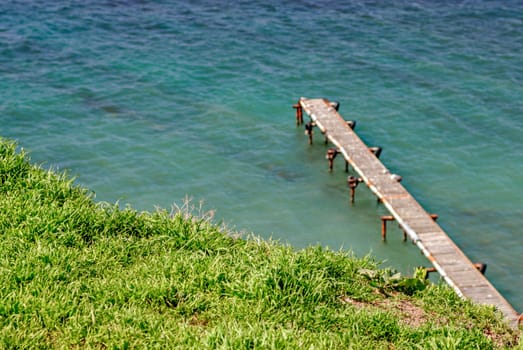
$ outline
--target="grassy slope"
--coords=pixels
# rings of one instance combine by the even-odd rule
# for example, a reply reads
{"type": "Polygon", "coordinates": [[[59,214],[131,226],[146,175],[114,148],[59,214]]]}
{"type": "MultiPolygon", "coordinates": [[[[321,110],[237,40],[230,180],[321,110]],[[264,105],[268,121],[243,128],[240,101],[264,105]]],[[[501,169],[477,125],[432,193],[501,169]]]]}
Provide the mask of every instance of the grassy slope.
{"type": "Polygon", "coordinates": [[[204,218],[191,217],[187,212],[138,213],[130,208],[120,209],[115,205],[95,203],[88,191],[74,186],[70,178],[31,165],[23,152],[17,152],[15,143],[0,139],[0,322],[0,347],[40,348],[57,347],[125,348],[132,347],[173,348],[370,348],[485,348],[517,346],[519,333],[505,326],[491,308],[475,306],[460,299],[446,286],[431,286],[411,296],[400,292],[384,279],[389,273],[378,269],[370,257],[356,258],[347,253],[333,252],[317,247],[297,251],[287,246],[255,238],[239,239],[213,225],[204,218]]]}

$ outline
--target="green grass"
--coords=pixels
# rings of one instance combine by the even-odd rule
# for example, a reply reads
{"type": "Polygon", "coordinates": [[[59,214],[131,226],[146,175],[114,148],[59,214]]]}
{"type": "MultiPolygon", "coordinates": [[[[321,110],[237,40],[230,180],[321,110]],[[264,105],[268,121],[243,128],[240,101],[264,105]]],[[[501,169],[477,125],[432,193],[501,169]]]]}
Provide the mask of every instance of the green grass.
{"type": "Polygon", "coordinates": [[[499,314],[489,307],[477,306],[459,298],[445,285],[410,284],[414,279],[398,278],[389,270],[381,270],[371,257],[358,258],[347,252],[333,252],[317,246],[301,250],[255,237],[238,238],[235,234],[213,224],[205,213],[192,213],[189,205],[177,211],[138,212],[129,207],[122,209],[116,204],[96,203],[88,190],[77,187],[67,174],[56,173],[31,164],[26,154],[10,141],[0,138],[0,348],[114,348],[281,349],[482,349],[518,347],[520,334],[503,323],[499,314]]]}

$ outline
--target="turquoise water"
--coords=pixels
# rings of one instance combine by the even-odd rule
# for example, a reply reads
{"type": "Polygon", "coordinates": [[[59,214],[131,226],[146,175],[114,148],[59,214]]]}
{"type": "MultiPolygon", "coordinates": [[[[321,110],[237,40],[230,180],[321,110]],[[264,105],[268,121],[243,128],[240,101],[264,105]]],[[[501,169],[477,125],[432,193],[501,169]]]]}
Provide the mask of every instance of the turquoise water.
{"type": "Polygon", "coordinates": [[[259,2],[237,1],[219,5],[213,1],[106,1],[98,0],[57,2],[26,0],[0,4],[0,136],[12,138],[31,153],[32,160],[53,168],[67,169],[80,184],[94,190],[97,200],[129,204],[140,210],[153,210],[157,206],[167,208],[189,196],[195,205],[204,200],[204,210],[215,210],[215,219],[236,230],[273,238],[301,247],[318,243],[334,249],[351,249],[360,256],[370,252],[385,265],[410,273],[415,266],[430,265],[412,244],[402,242],[397,226],[389,223],[389,243],[381,243],[379,216],[387,213],[364,185],[357,189],[355,205],[350,206],[342,160],[335,164],[335,172],[329,174],[321,141],[310,147],[301,128],[296,128],[292,105],[301,97],[325,97],[341,102],[340,114],[358,122],[357,132],[369,144],[383,147],[382,160],[391,171],[403,175],[404,184],[428,211],[440,215],[439,223],[472,260],[488,263],[487,276],[517,309],[523,312],[523,241],[521,229],[523,225],[523,5],[522,1],[408,2],[360,2],[334,5],[324,1],[259,2]]]}

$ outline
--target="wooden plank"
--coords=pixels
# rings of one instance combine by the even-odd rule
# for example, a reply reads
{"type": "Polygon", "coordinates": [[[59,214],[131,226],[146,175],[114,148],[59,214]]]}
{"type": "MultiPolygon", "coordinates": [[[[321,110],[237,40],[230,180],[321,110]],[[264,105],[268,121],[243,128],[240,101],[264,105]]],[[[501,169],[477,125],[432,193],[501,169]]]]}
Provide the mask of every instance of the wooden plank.
{"type": "Polygon", "coordinates": [[[475,285],[480,286],[486,285],[485,279],[479,276],[482,276],[480,272],[476,270],[446,270],[446,271],[450,278],[454,280],[461,288],[475,285]]]}
{"type": "Polygon", "coordinates": [[[453,253],[448,253],[446,254],[442,253],[438,254],[438,263],[443,266],[447,267],[452,266],[462,266],[467,268],[467,270],[471,270],[471,264],[469,260],[468,259],[464,259],[462,255],[451,252],[453,253]]]}
{"type": "MultiPolygon", "coordinates": [[[[426,246],[433,256],[437,258],[441,255],[448,254],[454,254],[458,253],[458,249],[454,246],[447,243],[449,242],[445,242],[445,244],[427,244],[426,246]]],[[[463,262],[466,263],[466,261],[463,262]]]]}
{"type": "Polygon", "coordinates": [[[518,315],[512,307],[503,297],[477,269],[460,249],[401,184],[391,177],[390,172],[376,156],[370,151],[368,147],[348,125],[338,112],[324,99],[311,99],[301,98],[299,102],[301,106],[325,135],[342,153],[345,159],[388,209],[405,230],[413,233],[416,243],[433,264],[439,268],[449,283],[459,294],[471,299],[475,302],[493,305],[502,312],[511,325],[516,326],[518,315]]]}
{"type": "Polygon", "coordinates": [[[450,245],[450,241],[448,237],[445,237],[441,235],[433,235],[431,236],[426,236],[420,239],[428,250],[432,252],[432,248],[433,246],[446,245],[450,245]]]}

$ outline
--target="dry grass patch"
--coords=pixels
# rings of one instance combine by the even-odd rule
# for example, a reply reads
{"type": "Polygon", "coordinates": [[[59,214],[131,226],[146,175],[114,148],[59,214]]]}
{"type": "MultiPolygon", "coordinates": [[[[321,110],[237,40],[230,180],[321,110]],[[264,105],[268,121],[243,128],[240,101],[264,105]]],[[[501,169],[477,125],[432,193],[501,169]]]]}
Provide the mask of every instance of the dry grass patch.
{"type": "MultiPolygon", "coordinates": [[[[350,304],[359,309],[363,308],[374,309],[378,309],[384,311],[391,312],[399,317],[399,322],[410,327],[418,327],[426,323],[429,319],[427,312],[421,307],[417,305],[411,300],[403,298],[399,298],[376,300],[368,302],[359,301],[346,297],[341,298],[342,303],[350,304]]],[[[444,323],[444,319],[439,319],[441,320],[431,318],[430,321],[439,324],[444,323]]]]}

